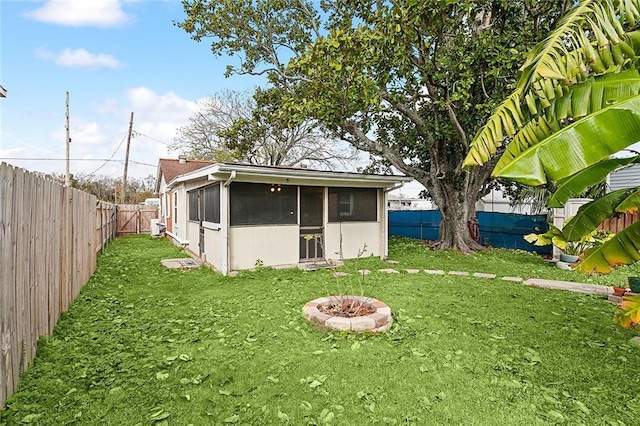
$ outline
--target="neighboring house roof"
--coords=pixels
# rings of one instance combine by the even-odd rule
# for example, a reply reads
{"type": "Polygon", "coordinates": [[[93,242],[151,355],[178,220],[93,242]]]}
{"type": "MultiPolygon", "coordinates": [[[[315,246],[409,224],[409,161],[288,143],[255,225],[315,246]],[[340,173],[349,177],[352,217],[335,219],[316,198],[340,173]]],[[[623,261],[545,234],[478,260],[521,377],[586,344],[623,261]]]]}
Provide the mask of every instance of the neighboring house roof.
{"type": "Polygon", "coordinates": [[[178,176],[195,171],[214,164],[214,161],[200,160],[160,159],[157,175],[156,186],[156,192],[159,192],[162,178],[163,176],[166,183],[170,182],[178,176]]]}
{"type": "Polygon", "coordinates": [[[167,186],[171,187],[176,184],[206,177],[210,180],[232,179],[260,183],[274,183],[306,185],[320,185],[329,184],[337,186],[346,186],[355,185],[359,186],[385,188],[412,181],[410,177],[394,175],[382,175],[327,171],[285,166],[264,166],[234,163],[218,163],[178,176],[172,180],[167,180],[167,186]]]}
{"type": "Polygon", "coordinates": [[[609,182],[610,190],[613,191],[620,189],[635,187],[640,186],[640,164],[634,164],[634,165],[615,171],[610,174],[609,182]]]}

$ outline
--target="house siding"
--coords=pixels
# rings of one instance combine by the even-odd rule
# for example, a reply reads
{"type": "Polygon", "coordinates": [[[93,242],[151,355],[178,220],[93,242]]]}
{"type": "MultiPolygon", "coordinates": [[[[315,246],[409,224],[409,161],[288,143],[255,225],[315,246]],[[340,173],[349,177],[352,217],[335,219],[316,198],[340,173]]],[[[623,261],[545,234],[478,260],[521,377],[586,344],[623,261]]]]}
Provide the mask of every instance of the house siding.
{"type": "Polygon", "coordinates": [[[380,256],[385,254],[381,251],[382,241],[382,236],[380,232],[380,222],[345,222],[341,223],[329,223],[326,228],[326,258],[339,259],[341,250],[340,243],[342,239],[342,257],[346,259],[356,258],[360,250],[362,250],[366,243],[366,250],[361,257],[374,256],[380,256]]]}
{"type": "Polygon", "coordinates": [[[222,251],[221,240],[221,231],[217,230],[205,229],[205,249],[204,251],[206,255],[205,261],[219,271],[223,270],[222,269],[222,256],[221,249],[222,251]]]}
{"type": "Polygon", "coordinates": [[[609,181],[610,190],[613,191],[620,189],[635,187],[640,186],[640,165],[637,164],[630,167],[615,171],[610,174],[609,181]]]}
{"type": "Polygon", "coordinates": [[[271,266],[289,264],[297,264],[299,260],[299,225],[293,225],[229,227],[229,247],[230,269],[235,270],[251,269],[255,267],[258,260],[265,266],[271,266]]]}

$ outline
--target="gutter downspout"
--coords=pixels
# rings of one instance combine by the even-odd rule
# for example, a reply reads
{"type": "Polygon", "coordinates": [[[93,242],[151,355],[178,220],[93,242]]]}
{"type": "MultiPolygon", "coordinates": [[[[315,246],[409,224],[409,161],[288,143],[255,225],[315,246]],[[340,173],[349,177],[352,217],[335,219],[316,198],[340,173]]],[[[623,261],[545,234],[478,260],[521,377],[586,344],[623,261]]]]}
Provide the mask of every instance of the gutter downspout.
{"type": "Polygon", "coordinates": [[[237,177],[237,173],[235,170],[231,172],[230,176],[223,184],[221,192],[221,257],[222,263],[221,268],[221,272],[225,277],[229,272],[229,228],[230,224],[229,217],[229,185],[237,177]]]}
{"type": "Polygon", "coordinates": [[[388,193],[394,190],[399,189],[404,186],[405,182],[400,182],[400,183],[388,188],[383,190],[383,215],[382,219],[381,230],[383,237],[383,248],[382,252],[384,256],[383,260],[386,260],[388,257],[388,241],[389,237],[388,204],[388,193]]]}

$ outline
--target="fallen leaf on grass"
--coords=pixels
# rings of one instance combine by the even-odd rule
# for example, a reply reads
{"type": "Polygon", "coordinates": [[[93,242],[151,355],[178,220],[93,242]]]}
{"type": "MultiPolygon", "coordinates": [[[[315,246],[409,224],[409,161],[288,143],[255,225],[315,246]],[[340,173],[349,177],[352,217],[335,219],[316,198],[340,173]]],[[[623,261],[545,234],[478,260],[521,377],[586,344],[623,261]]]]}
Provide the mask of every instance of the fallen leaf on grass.
{"type": "Polygon", "coordinates": [[[154,413],[150,416],[150,420],[154,422],[158,422],[163,420],[169,417],[170,413],[167,412],[162,409],[160,409],[160,410],[154,413]]]}

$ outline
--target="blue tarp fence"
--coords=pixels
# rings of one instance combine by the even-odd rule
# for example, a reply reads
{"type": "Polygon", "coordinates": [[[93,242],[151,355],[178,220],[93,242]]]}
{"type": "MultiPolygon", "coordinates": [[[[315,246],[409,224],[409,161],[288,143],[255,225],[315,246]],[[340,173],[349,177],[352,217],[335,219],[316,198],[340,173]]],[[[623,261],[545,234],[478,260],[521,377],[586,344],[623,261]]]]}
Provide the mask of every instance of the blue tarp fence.
{"type": "MultiPolygon", "coordinates": [[[[551,254],[552,246],[535,246],[524,240],[523,236],[532,233],[540,233],[548,231],[547,215],[526,215],[511,213],[476,212],[479,228],[479,241],[482,245],[503,248],[519,249],[542,254],[551,254]]],[[[407,210],[403,211],[389,211],[389,236],[401,236],[426,240],[438,240],[441,213],[437,210],[407,210]]]]}

